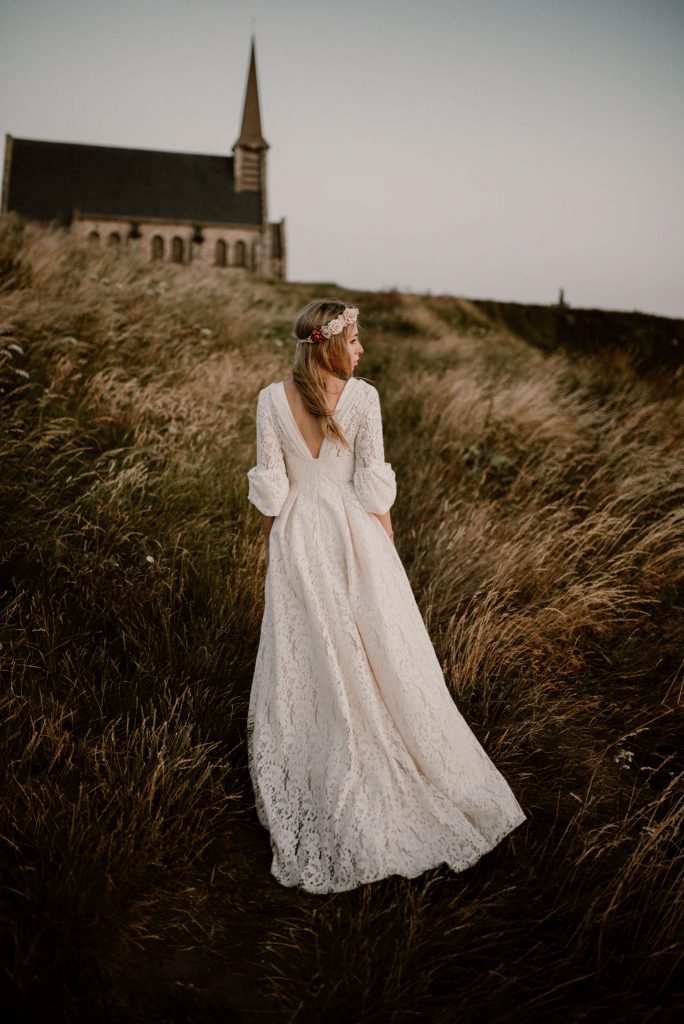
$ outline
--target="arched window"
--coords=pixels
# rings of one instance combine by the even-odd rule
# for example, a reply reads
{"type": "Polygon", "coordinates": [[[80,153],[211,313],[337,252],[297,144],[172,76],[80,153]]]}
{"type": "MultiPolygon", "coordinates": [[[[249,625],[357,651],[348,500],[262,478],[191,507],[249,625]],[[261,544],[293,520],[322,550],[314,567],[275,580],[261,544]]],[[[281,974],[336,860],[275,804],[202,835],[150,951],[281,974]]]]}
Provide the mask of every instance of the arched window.
{"type": "Polygon", "coordinates": [[[215,264],[218,266],[227,266],[227,246],[225,241],[221,239],[216,241],[215,252],[215,264]]]}
{"type": "Polygon", "coordinates": [[[119,232],[114,231],[109,234],[108,239],[108,244],[113,247],[117,247],[120,245],[121,239],[119,232]]]}
{"type": "Polygon", "coordinates": [[[164,255],[164,241],[163,237],[159,235],[155,235],[152,239],[152,249],[151,251],[152,259],[163,259],[164,255]]]}
{"type": "Polygon", "coordinates": [[[245,244],[241,239],[236,243],[235,252],[235,264],[238,266],[245,266],[246,262],[246,248],[245,244]]]}
{"type": "Polygon", "coordinates": [[[89,242],[94,243],[100,243],[100,235],[98,231],[94,230],[89,233],[87,237],[89,242]]]}
{"type": "Polygon", "coordinates": [[[172,261],[180,263],[183,263],[184,259],[184,246],[183,239],[176,235],[172,240],[172,261]]]}
{"type": "Polygon", "coordinates": [[[255,240],[252,245],[252,271],[256,272],[258,268],[258,242],[255,240]]]}

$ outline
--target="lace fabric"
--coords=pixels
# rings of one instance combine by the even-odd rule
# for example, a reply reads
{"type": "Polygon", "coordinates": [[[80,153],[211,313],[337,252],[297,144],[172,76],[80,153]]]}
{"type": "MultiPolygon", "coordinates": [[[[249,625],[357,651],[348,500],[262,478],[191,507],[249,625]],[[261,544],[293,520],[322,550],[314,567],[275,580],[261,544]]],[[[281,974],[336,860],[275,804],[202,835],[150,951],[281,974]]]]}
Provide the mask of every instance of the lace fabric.
{"type": "Polygon", "coordinates": [[[247,473],[249,483],[248,498],[265,516],[278,516],[289,491],[289,483],[283,454],[277,433],[267,392],[263,389],[258,396],[256,421],[257,441],[257,465],[247,473]]]}
{"type": "Polygon", "coordinates": [[[272,854],[271,872],[280,883],[315,893],[341,892],[395,873],[410,878],[444,862],[458,872],[473,864],[527,818],[509,787],[454,704],[398,552],[374,513],[385,513],[396,499],[396,476],[385,456],[378,390],[362,379],[349,378],[334,413],[350,447],[326,438],[316,459],[309,450],[291,412],[281,381],[261,390],[257,402],[257,464],[248,471],[249,499],[263,514],[276,516],[270,534],[262,623],[247,716],[248,758],[258,820],[268,829],[272,854]]]}
{"type": "Polygon", "coordinates": [[[377,389],[373,388],[369,393],[364,416],[356,433],[354,485],[359,499],[365,510],[372,513],[383,514],[390,509],[396,498],[396,476],[391,464],[385,461],[381,409],[377,389]]]}

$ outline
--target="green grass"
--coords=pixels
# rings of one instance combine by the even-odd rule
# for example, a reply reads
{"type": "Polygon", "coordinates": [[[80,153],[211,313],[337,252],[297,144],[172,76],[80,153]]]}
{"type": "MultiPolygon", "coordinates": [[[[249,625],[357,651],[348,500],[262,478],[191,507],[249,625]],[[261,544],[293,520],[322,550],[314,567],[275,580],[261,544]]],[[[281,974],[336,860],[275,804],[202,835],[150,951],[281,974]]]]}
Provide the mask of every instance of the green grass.
{"type": "Polygon", "coordinates": [[[250,280],[216,268],[147,265],[131,254],[93,251],[66,235],[9,217],[0,220],[0,446],[2,721],[2,958],[6,1003],[20,1019],[92,1021],[392,1021],[665,1021],[682,1001],[677,901],[681,898],[682,732],[677,713],[681,702],[684,515],[682,378],[667,357],[644,360],[618,343],[545,347],[523,330],[540,317],[518,311],[514,330],[500,314],[467,300],[250,280]],[[529,820],[469,871],[457,875],[442,866],[413,880],[395,877],[324,898],[281,887],[271,876],[268,836],[256,821],[245,748],[246,711],[263,607],[263,557],[258,515],[247,501],[246,473],[254,460],[254,415],[258,388],[289,374],[294,314],[322,290],[359,306],[364,358],[360,372],[381,391],[387,457],[398,473],[394,536],[454,699],[527,812],[529,820]]]}

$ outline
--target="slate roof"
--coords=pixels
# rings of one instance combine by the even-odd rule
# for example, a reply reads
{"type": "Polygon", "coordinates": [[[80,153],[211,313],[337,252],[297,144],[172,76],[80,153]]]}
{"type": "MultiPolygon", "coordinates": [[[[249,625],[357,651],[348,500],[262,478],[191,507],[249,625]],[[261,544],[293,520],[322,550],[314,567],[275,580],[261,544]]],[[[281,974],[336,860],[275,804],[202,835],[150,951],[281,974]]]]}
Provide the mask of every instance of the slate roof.
{"type": "Polygon", "coordinates": [[[74,207],[86,214],[107,215],[139,220],[155,219],[258,226],[263,222],[259,192],[234,192],[233,157],[33,140],[7,137],[7,144],[11,146],[7,207],[29,218],[47,222],[53,220],[64,226],[70,225],[74,207]]]}

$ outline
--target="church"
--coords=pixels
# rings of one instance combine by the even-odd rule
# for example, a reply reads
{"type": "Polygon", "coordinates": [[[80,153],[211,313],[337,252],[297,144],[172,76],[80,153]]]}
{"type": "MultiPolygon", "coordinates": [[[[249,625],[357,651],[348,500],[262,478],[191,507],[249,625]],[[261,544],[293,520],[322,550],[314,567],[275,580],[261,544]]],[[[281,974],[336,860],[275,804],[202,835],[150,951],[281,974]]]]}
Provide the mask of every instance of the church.
{"type": "Polygon", "coordinates": [[[1,212],[14,211],[29,219],[56,224],[96,244],[136,247],[151,260],[168,260],[182,264],[196,262],[223,267],[241,268],[242,272],[279,280],[286,277],[285,220],[269,223],[267,196],[267,144],[262,131],[253,36],[240,133],[230,156],[212,155],[44,141],[6,136],[1,212]]]}

